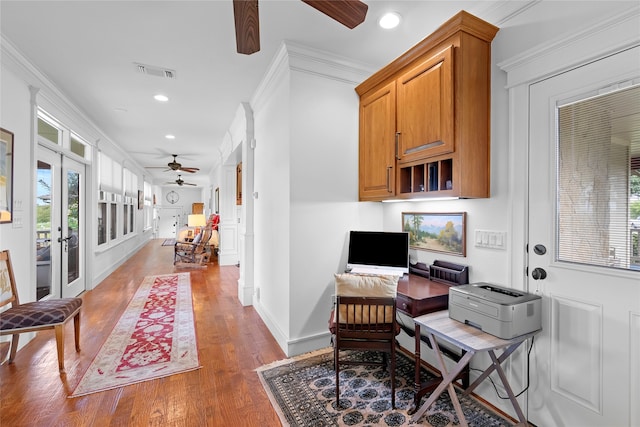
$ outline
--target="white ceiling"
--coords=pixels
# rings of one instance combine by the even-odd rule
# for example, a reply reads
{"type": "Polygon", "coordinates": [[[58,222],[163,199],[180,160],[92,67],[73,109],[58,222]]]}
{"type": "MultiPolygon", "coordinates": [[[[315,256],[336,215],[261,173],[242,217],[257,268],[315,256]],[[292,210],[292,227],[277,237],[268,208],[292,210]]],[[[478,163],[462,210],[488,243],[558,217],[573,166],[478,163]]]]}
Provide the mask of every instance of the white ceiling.
{"type": "MultiPolygon", "coordinates": [[[[0,28],[4,36],[41,71],[112,140],[129,152],[141,166],[164,165],[171,160],[170,153],[180,154],[178,159],[184,166],[201,168],[199,173],[182,177],[191,182],[205,183],[225,132],[241,102],[249,101],[283,40],[334,53],[376,69],[390,62],[430,33],[458,11],[464,9],[479,16],[500,1],[365,1],[369,7],[365,22],[352,31],[298,0],[260,0],[260,22],[261,52],[248,56],[236,53],[232,0],[200,1],[15,1],[1,0],[0,5],[0,28]],[[172,80],[136,73],[135,62],[176,70],[176,79],[172,80]],[[377,27],[377,19],[387,10],[398,11],[403,18],[402,27],[389,31],[377,27]],[[157,93],[167,94],[171,101],[161,104],[151,98],[157,93]],[[165,139],[165,134],[175,134],[175,141],[165,139]]],[[[159,184],[176,178],[174,173],[154,171],[155,183],[159,184]]]]}

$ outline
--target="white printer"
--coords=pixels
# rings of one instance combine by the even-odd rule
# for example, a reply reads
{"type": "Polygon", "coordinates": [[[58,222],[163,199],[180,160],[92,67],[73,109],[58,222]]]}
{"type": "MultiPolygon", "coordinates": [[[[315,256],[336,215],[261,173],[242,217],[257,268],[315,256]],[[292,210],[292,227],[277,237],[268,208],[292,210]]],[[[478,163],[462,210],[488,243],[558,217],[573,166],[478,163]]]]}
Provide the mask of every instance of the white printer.
{"type": "Polygon", "coordinates": [[[508,339],[541,329],[541,296],[498,286],[488,283],[481,282],[472,284],[453,286],[449,288],[449,316],[453,319],[477,327],[483,331],[503,339],[508,339]]]}

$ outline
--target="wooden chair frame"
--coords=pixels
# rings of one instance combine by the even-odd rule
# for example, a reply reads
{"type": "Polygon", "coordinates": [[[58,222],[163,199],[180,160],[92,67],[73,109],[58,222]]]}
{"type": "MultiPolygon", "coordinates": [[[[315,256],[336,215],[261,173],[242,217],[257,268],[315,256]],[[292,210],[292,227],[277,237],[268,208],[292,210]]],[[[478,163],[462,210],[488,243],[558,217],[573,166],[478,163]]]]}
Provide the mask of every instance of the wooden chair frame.
{"type": "Polygon", "coordinates": [[[391,406],[395,409],[395,379],[396,357],[396,336],[400,331],[396,318],[396,299],[391,297],[366,297],[344,296],[338,295],[336,304],[333,343],[334,349],[334,363],[336,374],[336,404],[339,408],[339,381],[340,365],[379,365],[386,369],[388,364],[387,355],[390,359],[391,395],[391,406]],[[375,362],[356,360],[340,360],[340,350],[377,351],[383,352],[383,362],[375,362]],[[339,310],[341,306],[347,310],[339,310]],[[391,317],[392,322],[388,323],[391,317]]]}
{"type": "MultiPolygon", "coordinates": [[[[5,265],[10,284],[10,292],[6,292],[6,283],[0,283],[0,307],[11,304],[10,308],[0,313],[0,320],[9,318],[17,313],[32,313],[40,318],[35,324],[21,327],[13,327],[5,322],[1,322],[0,336],[12,335],[10,352],[8,362],[12,363],[15,358],[18,346],[19,336],[22,333],[51,329],[55,330],[59,371],[64,374],[64,325],[72,318],[74,322],[75,351],[80,352],[80,315],[82,302],[81,298],[69,298],[38,301],[24,304],[20,304],[14,274],[12,267],[10,255],[8,250],[0,251],[0,266],[5,265]],[[57,321],[41,323],[48,316],[57,321]],[[61,310],[67,314],[61,315],[61,310]]],[[[0,281],[4,282],[6,276],[2,276],[3,271],[0,267],[0,281]]]]}
{"type": "Polygon", "coordinates": [[[200,240],[197,242],[185,242],[179,241],[174,244],[174,265],[178,263],[204,264],[205,258],[209,249],[209,240],[211,239],[213,230],[211,226],[209,224],[200,231],[200,240]]]}

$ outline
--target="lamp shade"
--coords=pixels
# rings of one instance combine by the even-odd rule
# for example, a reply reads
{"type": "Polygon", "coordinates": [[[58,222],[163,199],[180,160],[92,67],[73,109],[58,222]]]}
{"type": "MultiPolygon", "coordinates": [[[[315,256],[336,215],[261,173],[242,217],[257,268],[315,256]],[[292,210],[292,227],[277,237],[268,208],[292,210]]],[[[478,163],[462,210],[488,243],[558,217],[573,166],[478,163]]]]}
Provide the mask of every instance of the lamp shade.
{"type": "Polygon", "coordinates": [[[202,227],[206,225],[206,219],[205,215],[201,214],[190,214],[192,215],[188,215],[188,226],[191,227],[202,227]]]}

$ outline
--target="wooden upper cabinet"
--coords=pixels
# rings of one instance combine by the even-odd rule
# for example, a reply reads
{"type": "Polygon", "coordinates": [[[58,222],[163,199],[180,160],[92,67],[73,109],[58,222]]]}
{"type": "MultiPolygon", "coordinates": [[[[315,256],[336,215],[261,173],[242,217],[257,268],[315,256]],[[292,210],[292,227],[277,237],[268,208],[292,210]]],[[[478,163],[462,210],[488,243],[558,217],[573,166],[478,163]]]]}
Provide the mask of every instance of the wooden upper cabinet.
{"type": "Polygon", "coordinates": [[[358,86],[356,91],[360,97],[360,117],[359,192],[360,200],[374,200],[442,197],[481,198],[490,196],[490,120],[491,42],[497,33],[498,28],[462,10],[434,32],[394,61],[377,72],[358,86]]]}
{"type": "Polygon", "coordinates": [[[453,79],[453,45],[430,58],[400,77],[397,81],[398,94],[397,107],[398,161],[402,163],[413,161],[440,154],[450,153],[454,151],[454,102],[453,79]]]}
{"type": "Polygon", "coordinates": [[[394,144],[396,128],[396,88],[395,83],[390,83],[362,98],[360,103],[359,144],[359,191],[361,200],[378,200],[393,196],[395,185],[395,157],[394,144]]]}

